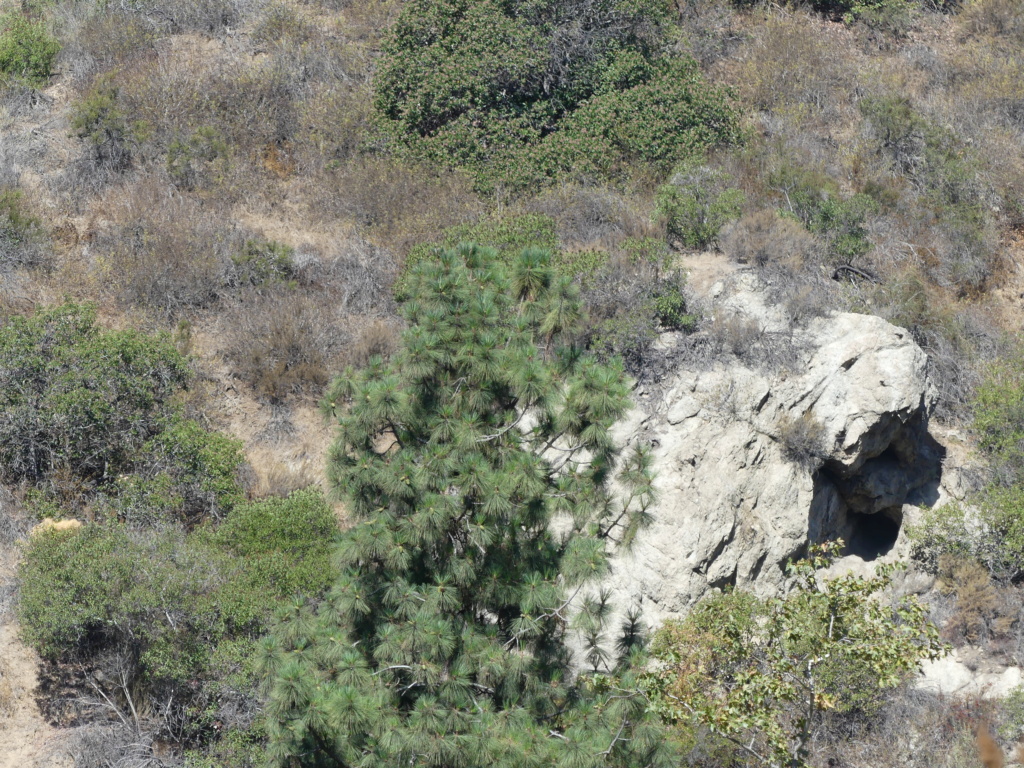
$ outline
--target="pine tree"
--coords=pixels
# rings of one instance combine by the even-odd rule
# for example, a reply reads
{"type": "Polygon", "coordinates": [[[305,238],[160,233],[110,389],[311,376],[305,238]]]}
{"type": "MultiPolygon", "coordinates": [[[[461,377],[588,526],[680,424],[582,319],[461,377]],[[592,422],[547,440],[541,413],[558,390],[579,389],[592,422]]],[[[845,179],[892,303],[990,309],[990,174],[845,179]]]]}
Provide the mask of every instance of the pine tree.
{"type": "Polygon", "coordinates": [[[377,358],[361,373],[346,372],[333,386],[324,406],[339,417],[339,433],[329,457],[329,479],[356,522],[343,536],[335,555],[341,577],[319,606],[295,605],[264,643],[262,661],[269,680],[268,726],[270,762],[282,766],[648,766],[663,762],[661,731],[646,718],[645,701],[632,685],[628,662],[638,636],[636,617],[631,617],[614,655],[603,647],[607,598],[593,593],[595,580],[606,574],[608,547],[628,542],[644,522],[652,494],[646,454],[619,456],[608,429],[628,406],[628,389],[621,368],[597,363],[569,343],[581,311],[572,283],[554,278],[547,253],[528,249],[508,272],[490,249],[465,244],[417,267],[403,311],[409,323],[401,349],[387,365],[377,358]],[[576,631],[588,670],[576,672],[568,642],[576,631]],[[615,477],[628,491],[613,498],[608,487],[615,477]]]}

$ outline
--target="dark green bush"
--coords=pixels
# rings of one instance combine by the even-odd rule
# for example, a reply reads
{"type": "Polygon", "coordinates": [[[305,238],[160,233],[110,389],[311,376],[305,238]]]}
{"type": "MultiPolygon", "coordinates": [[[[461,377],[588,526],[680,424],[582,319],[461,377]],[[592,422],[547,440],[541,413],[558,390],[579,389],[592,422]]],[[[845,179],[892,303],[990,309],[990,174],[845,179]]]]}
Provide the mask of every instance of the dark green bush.
{"type": "Polygon", "coordinates": [[[736,116],[727,93],[706,84],[692,60],[670,60],[667,44],[672,12],[664,0],[602,0],[598,2],[418,0],[407,4],[387,39],[376,81],[376,106],[393,138],[431,160],[469,167],[483,190],[532,186],[565,174],[606,177],[620,172],[624,163],[639,161],[668,166],[711,144],[738,139],[736,116]]]}
{"type": "Polygon", "coordinates": [[[977,388],[973,410],[974,421],[973,426],[978,438],[979,446],[988,459],[998,483],[1005,486],[1011,486],[1024,481],[1024,350],[1018,349],[1003,359],[990,365],[982,382],[977,388]]]}
{"type": "Polygon", "coordinates": [[[43,20],[35,21],[18,12],[0,14],[0,75],[16,78],[36,87],[44,86],[51,76],[53,63],[60,49],[60,44],[48,31],[43,20]]]}
{"type": "Polygon", "coordinates": [[[172,415],[156,435],[144,444],[133,466],[133,473],[121,475],[106,502],[107,511],[131,525],[142,525],[177,520],[191,526],[229,510],[244,499],[237,475],[238,469],[245,461],[239,441],[208,430],[193,420],[172,415]]]}
{"type": "MultiPolygon", "coordinates": [[[[80,665],[89,676],[117,660],[127,680],[141,716],[169,709],[184,717],[185,728],[175,735],[187,746],[205,743],[223,727],[237,725],[243,729],[257,716],[257,680],[253,662],[256,640],[269,626],[273,614],[295,595],[320,596],[333,578],[328,554],[337,528],[334,516],[318,490],[296,492],[288,498],[237,505],[219,527],[203,527],[188,535],[173,529],[133,530],[117,525],[90,524],[77,531],[44,532],[29,539],[19,571],[21,587],[20,618],[24,638],[49,661],[80,665]]],[[[123,701],[118,681],[99,673],[94,678],[112,701],[123,701]]]]}
{"type": "Polygon", "coordinates": [[[96,326],[94,308],[70,304],[26,317],[12,317],[0,330],[0,472],[5,480],[39,486],[57,499],[77,504],[92,496],[102,501],[100,508],[134,525],[173,517],[192,525],[233,507],[242,497],[236,474],[244,459],[238,442],[212,432],[179,414],[173,397],[190,382],[191,370],[169,339],[130,331],[104,331],[96,326]]]}
{"type": "Polygon", "coordinates": [[[85,306],[67,305],[26,317],[12,317],[0,330],[0,467],[7,482],[38,482],[60,466],[97,483],[131,469],[144,444],[162,430],[170,409],[170,397],[189,382],[190,372],[186,362],[168,341],[132,331],[103,332],[95,325],[95,309],[85,306]]]}

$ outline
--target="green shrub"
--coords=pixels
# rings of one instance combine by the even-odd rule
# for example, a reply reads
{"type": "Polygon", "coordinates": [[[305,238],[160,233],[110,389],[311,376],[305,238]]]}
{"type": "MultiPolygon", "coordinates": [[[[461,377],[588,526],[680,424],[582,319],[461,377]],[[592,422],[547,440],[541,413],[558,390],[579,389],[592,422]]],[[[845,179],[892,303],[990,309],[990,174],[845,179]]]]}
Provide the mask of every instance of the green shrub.
{"type": "Polygon", "coordinates": [[[69,304],[28,317],[12,317],[0,331],[0,472],[6,481],[38,485],[59,500],[80,504],[95,496],[107,512],[135,524],[175,517],[191,525],[231,508],[242,499],[236,472],[243,461],[240,444],[179,415],[173,397],[190,382],[191,371],[168,337],[150,337],[134,331],[103,331],[96,326],[93,307],[69,304]]]}
{"type": "Polygon", "coordinates": [[[337,532],[337,522],[319,489],[295,491],[286,498],[272,498],[237,506],[221,525],[200,532],[209,542],[244,563],[245,567],[235,573],[220,604],[236,626],[246,626],[270,616],[265,601],[267,595],[283,597],[299,594],[314,595],[323,590],[330,573],[329,552],[337,532]]]}
{"type": "Polygon", "coordinates": [[[43,21],[34,21],[21,13],[11,12],[0,14],[0,75],[16,78],[36,87],[45,85],[51,75],[53,63],[60,49],[60,44],[48,31],[43,21]]]}
{"type": "Polygon", "coordinates": [[[229,510],[244,499],[238,479],[238,469],[245,461],[239,441],[208,430],[193,420],[174,415],[169,418],[158,434],[144,444],[134,464],[134,473],[120,476],[106,503],[107,513],[133,525],[145,525],[177,519],[191,526],[229,510]]]}
{"type": "Polygon", "coordinates": [[[1018,348],[1001,360],[990,365],[976,391],[973,407],[973,425],[979,447],[987,460],[991,474],[991,483],[966,503],[950,504],[928,512],[921,524],[910,530],[917,557],[935,568],[941,555],[949,555],[962,560],[970,559],[982,563],[995,578],[1004,580],[1016,578],[1024,571],[1024,427],[1024,353],[1018,348]]]}
{"type": "Polygon", "coordinates": [[[131,168],[134,161],[134,153],[147,132],[147,128],[142,121],[131,121],[124,111],[119,100],[120,89],[107,78],[101,78],[83,98],[72,107],[71,124],[73,135],[89,141],[96,167],[120,172],[131,168]]]}
{"type": "Polygon", "coordinates": [[[609,255],[606,251],[592,249],[577,251],[557,251],[552,258],[552,266],[557,274],[566,276],[582,284],[587,284],[609,263],[609,255]]]}
{"type": "Polygon", "coordinates": [[[737,138],[736,117],[727,93],[706,84],[692,60],[669,60],[667,42],[672,25],[669,4],[660,0],[604,0],[600,2],[417,0],[407,5],[389,33],[376,79],[375,105],[390,135],[422,158],[471,168],[481,189],[492,190],[534,186],[564,174],[608,176],[621,172],[623,163],[639,161],[669,166],[707,145],[737,138]]]}
{"type": "Polygon", "coordinates": [[[244,244],[240,252],[231,256],[236,269],[236,280],[243,285],[259,286],[267,283],[288,280],[295,276],[294,249],[282,243],[257,239],[248,239],[244,244]]]}
{"type": "Polygon", "coordinates": [[[843,198],[834,181],[819,171],[789,163],[783,163],[768,175],[768,185],[783,196],[784,204],[781,214],[792,216],[802,223],[810,232],[820,236],[826,247],[829,261],[832,265],[849,264],[866,254],[872,248],[865,226],[866,218],[878,211],[878,205],[874,199],[862,193],[843,198]]]}
{"type": "Polygon", "coordinates": [[[657,267],[668,267],[672,257],[670,250],[663,239],[651,237],[632,237],[623,241],[621,248],[632,264],[647,264],[657,267]]]}
{"type": "Polygon", "coordinates": [[[212,173],[224,173],[228,156],[228,144],[220,132],[210,127],[202,127],[197,129],[186,138],[181,138],[171,141],[167,150],[167,172],[178,187],[187,190],[192,190],[202,185],[212,173]]]}
{"type": "Polygon", "coordinates": [[[513,154],[493,180],[523,187],[565,178],[613,178],[623,175],[631,163],[645,164],[667,173],[677,163],[702,155],[709,147],[740,144],[739,112],[731,91],[714,86],[705,81],[696,63],[690,59],[679,59],[659,65],[649,80],[626,89],[597,95],[564,120],[557,131],[513,154]]]}
{"type": "Polygon", "coordinates": [[[118,682],[92,672],[104,670],[109,659],[120,659],[141,717],[151,710],[171,712],[185,724],[178,738],[196,745],[205,743],[225,725],[237,725],[243,732],[256,715],[258,696],[254,660],[256,639],[268,628],[273,615],[296,595],[319,597],[333,579],[329,553],[336,531],[335,518],[319,491],[307,490],[283,499],[237,505],[219,527],[205,526],[187,535],[176,529],[133,530],[117,525],[88,524],[77,531],[49,531],[28,540],[19,569],[21,596],[19,615],[24,638],[48,660],[79,665],[114,700],[119,700],[118,682]]]}
{"type": "Polygon", "coordinates": [[[664,374],[662,360],[654,345],[660,332],[667,330],[690,332],[696,329],[698,318],[689,308],[683,291],[684,279],[678,272],[662,276],[651,264],[627,265],[615,260],[591,278],[584,286],[583,296],[589,312],[584,335],[588,348],[604,359],[615,357],[621,358],[629,374],[643,381],[664,374]]]}
{"type": "Polygon", "coordinates": [[[78,475],[94,481],[107,480],[131,468],[144,444],[162,429],[170,408],[170,397],[188,382],[191,375],[184,359],[166,339],[150,337],[133,331],[102,331],[95,325],[95,308],[70,304],[27,317],[12,317],[0,331],[0,469],[8,482],[37,482],[62,465],[78,475]]]}
{"type": "Polygon", "coordinates": [[[731,177],[713,169],[688,163],[676,171],[670,182],[659,189],[656,200],[656,216],[665,222],[668,236],[679,240],[687,247],[693,249],[705,249],[717,244],[718,234],[726,223],[740,216],[745,197],[741,190],[727,187],[731,177]]]}

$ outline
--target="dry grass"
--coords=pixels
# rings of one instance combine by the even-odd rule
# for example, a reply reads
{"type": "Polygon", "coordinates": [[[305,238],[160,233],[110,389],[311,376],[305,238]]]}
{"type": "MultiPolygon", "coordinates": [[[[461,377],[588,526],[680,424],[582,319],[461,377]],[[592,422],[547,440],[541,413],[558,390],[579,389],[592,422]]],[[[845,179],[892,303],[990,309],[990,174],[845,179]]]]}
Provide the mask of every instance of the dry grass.
{"type": "Polygon", "coordinates": [[[124,308],[136,308],[160,318],[172,318],[186,311],[209,307],[225,294],[230,282],[232,265],[230,256],[241,247],[247,234],[227,226],[223,212],[202,204],[154,178],[143,178],[108,195],[104,206],[111,217],[109,225],[97,233],[91,245],[93,257],[92,276],[103,295],[114,299],[124,308]]]}
{"type": "Polygon", "coordinates": [[[825,438],[824,426],[808,411],[797,417],[785,416],[777,423],[778,439],[783,451],[783,455],[791,462],[810,472],[816,471],[822,464],[828,453],[825,438]]]}
{"type": "Polygon", "coordinates": [[[348,340],[348,333],[342,329],[341,316],[328,314],[319,302],[302,292],[285,287],[264,295],[250,294],[230,308],[221,322],[221,349],[235,375],[249,386],[259,398],[271,403],[280,403],[290,396],[307,394],[316,395],[325,387],[333,370],[337,370],[338,355],[348,340]]]}
{"type": "Polygon", "coordinates": [[[483,211],[483,204],[472,191],[468,179],[457,173],[433,170],[424,166],[403,164],[397,161],[369,157],[353,161],[312,180],[316,188],[309,191],[316,194],[316,212],[326,219],[344,217],[392,248],[397,253],[405,254],[413,245],[437,240],[444,228],[474,219],[483,211]]]}
{"type": "Polygon", "coordinates": [[[650,221],[636,213],[633,202],[619,191],[601,187],[583,187],[571,184],[566,184],[545,192],[526,204],[526,211],[550,216],[555,222],[559,241],[564,248],[571,249],[601,248],[610,250],[620,245],[625,238],[652,235],[655,228],[650,221]]]}

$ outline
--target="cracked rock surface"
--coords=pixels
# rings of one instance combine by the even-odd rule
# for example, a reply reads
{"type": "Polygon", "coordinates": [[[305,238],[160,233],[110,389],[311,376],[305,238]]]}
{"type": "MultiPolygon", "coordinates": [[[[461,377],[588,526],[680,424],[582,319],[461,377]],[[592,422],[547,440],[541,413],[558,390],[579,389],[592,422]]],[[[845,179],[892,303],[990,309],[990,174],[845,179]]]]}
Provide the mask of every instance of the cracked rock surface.
{"type": "MultiPolygon", "coordinates": [[[[711,588],[735,585],[768,595],[784,587],[786,560],[802,555],[809,543],[843,537],[850,552],[869,560],[890,552],[899,537],[905,506],[934,502],[938,496],[943,448],[928,434],[928,419],[936,398],[926,376],[927,358],[908,332],[874,316],[842,313],[815,319],[792,335],[790,362],[770,368],[742,363],[738,358],[700,367],[683,365],[668,380],[658,406],[637,406],[617,428],[620,442],[650,445],[658,493],[653,525],[639,536],[631,552],[617,556],[609,583],[619,606],[640,605],[649,624],[682,614],[711,588]],[[812,461],[794,460],[793,424],[812,424],[815,448],[812,461]]],[[[741,278],[729,291],[721,290],[715,310],[769,332],[789,329],[789,321],[765,303],[752,277],[741,278]]]]}

